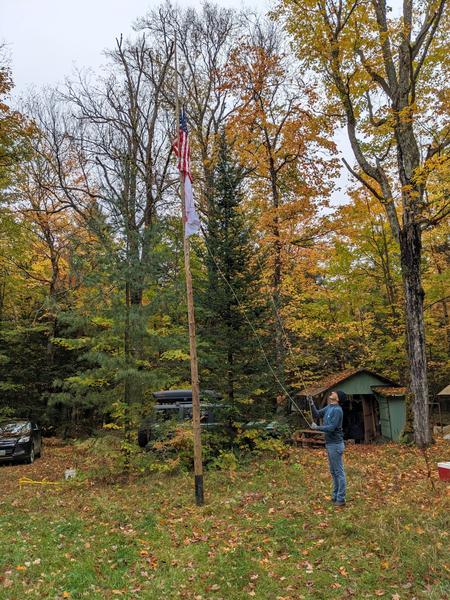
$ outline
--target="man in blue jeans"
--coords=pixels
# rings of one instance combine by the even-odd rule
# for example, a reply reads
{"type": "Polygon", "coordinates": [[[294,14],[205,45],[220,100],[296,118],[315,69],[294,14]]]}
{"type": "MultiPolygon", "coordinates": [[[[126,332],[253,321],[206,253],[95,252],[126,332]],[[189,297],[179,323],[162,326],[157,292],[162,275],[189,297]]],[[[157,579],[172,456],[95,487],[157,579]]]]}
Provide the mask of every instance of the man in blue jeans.
{"type": "Polygon", "coordinates": [[[344,441],[342,425],[343,419],[343,412],[339,402],[345,400],[346,396],[342,390],[330,393],[327,406],[318,411],[312,399],[309,399],[311,408],[314,418],[323,417],[323,426],[318,426],[314,421],[311,425],[311,429],[325,432],[325,444],[328,456],[329,467],[333,482],[332,500],[337,508],[345,506],[346,488],[346,477],[343,464],[344,441]]]}

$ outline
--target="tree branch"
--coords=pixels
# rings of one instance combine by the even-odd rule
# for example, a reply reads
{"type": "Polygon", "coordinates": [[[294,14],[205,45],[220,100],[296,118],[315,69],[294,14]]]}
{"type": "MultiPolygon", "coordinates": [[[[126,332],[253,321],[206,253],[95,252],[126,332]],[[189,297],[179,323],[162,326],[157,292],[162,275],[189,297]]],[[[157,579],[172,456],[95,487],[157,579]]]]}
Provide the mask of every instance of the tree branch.
{"type": "Polygon", "coordinates": [[[342,161],[351,174],[371,192],[376,198],[382,202],[384,202],[384,198],[382,194],[381,194],[368,182],[355,171],[343,157],[342,161]]]}

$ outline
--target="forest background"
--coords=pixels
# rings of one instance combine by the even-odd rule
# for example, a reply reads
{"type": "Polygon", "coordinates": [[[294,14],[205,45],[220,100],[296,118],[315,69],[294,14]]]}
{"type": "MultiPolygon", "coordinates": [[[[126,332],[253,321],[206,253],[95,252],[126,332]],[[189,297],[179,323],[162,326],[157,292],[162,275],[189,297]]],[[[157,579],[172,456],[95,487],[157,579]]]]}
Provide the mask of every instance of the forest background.
{"type": "MultiPolygon", "coordinates": [[[[182,96],[189,118],[195,196],[202,218],[202,235],[191,240],[201,387],[218,391],[247,418],[273,414],[277,397],[286,390],[291,394],[325,375],[350,367],[366,367],[406,384],[408,380],[403,293],[399,249],[382,205],[357,179],[341,196],[348,201],[335,203],[340,168],[333,135],[344,119],[304,57],[297,57],[281,24],[207,3],[200,9],[177,9],[164,4],[137,21],[133,40],[118,38],[101,73],[78,72],[63,86],[29,94],[18,110],[10,104],[13,76],[4,53],[0,75],[0,236],[0,383],[2,415],[25,415],[39,420],[48,430],[80,433],[114,421],[120,427],[129,407],[134,419],[148,410],[154,390],[190,387],[189,358],[178,181],[172,147],[175,130],[174,115],[173,38],[177,30],[182,96]]],[[[424,291],[429,386],[432,394],[447,384],[450,337],[448,306],[449,274],[448,220],[444,211],[433,227],[424,227],[421,269],[424,291]]],[[[437,182],[430,192],[448,199],[448,158],[439,162],[437,182]]],[[[433,136],[433,119],[419,129],[424,148],[433,136]]]]}

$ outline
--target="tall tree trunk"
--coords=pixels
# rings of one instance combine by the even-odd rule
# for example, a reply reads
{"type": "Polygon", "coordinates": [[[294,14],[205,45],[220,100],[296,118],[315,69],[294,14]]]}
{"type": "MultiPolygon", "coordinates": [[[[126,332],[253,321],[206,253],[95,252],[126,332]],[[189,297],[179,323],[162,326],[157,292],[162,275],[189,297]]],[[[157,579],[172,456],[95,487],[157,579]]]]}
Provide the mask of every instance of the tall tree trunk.
{"type": "Polygon", "coordinates": [[[273,278],[272,282],[273,286],[274,320],[276,366],[277,376],[281,382],[284,382],[284,355],[283,332],[280,312],[281,306],[282,259],[282,245],[280,236],[279,217],[278,213],[280,202],[276,171],[270,148],[269,151],[270,175],[271,182],[272,203],[275,214],[274,219],[274,224],[272,229],[275,240],[274,243],[274,257],[273,278]]]}
{"type": "Polygon", "coordinates": [[[232,406],[234,402],[234,355],[231,346],[232,342],[231,338],[232,332],[230,327],[230,333],[228,346],[227,359],[228,364],[227,373],[227,391],[228,401],[232,406]]]}
{"type": "Polygon", "coordinates": [[[428,390],[427,377],[427,367],[423,310],[424,293],[421,282],[420,264],[421,260],[421,234],[418,224],[411,224],[404,227],[400,233],[400,242],[402,273],[405,297],[405,321],[409,360],[410,389],[413,396],[412,404],[414,419],[414,440],[419,447],[423,447],[431,443],[431,435],[429,421],[428,390]]]}
{"type": "Polygon", "coordinates": [[[127,371],[124,382],[124,422],[125,442],[123,446],[124,466],[124,473],[128,478],[131,465],[131,456],[130,451],[132,439],[131,438],[131,405],[133,398],[133,389],[132,379],[129,370],[131,366],[131,321],[130,314],[131,310],[130,289],[130,285],[127,281],[125,291],[125,312],[124,343],[125,367],[127,371]]]}

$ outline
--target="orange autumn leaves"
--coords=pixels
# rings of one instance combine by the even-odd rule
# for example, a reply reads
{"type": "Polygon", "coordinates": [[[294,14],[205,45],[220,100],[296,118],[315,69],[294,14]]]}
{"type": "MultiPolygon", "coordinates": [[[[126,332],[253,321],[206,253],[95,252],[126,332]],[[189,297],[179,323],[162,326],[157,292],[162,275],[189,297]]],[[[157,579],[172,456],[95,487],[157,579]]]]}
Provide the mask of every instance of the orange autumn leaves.
{"type": "Polygon", "coordinates": [[[329,123],[319,114],[319,98],[314,87],[302,81],[299,73],[293,72],[289,65],[289,56],[281,49],[271,47],[268,41],[264,46],[249,42],[243,44],[233,52],[228,67],[227,86],[240,96],[239,107],[230,118],[227,129],[228,136],[240,161],[249,172],[251,198],[250,203],[259,213],[258,230],[264,232],[264,241],[270,244],[279,240],[285,245],[298,238],[302,231],[311,229],[318,207],[326,205],[338,164],[333,157],[335,150],[329,123]]]}

